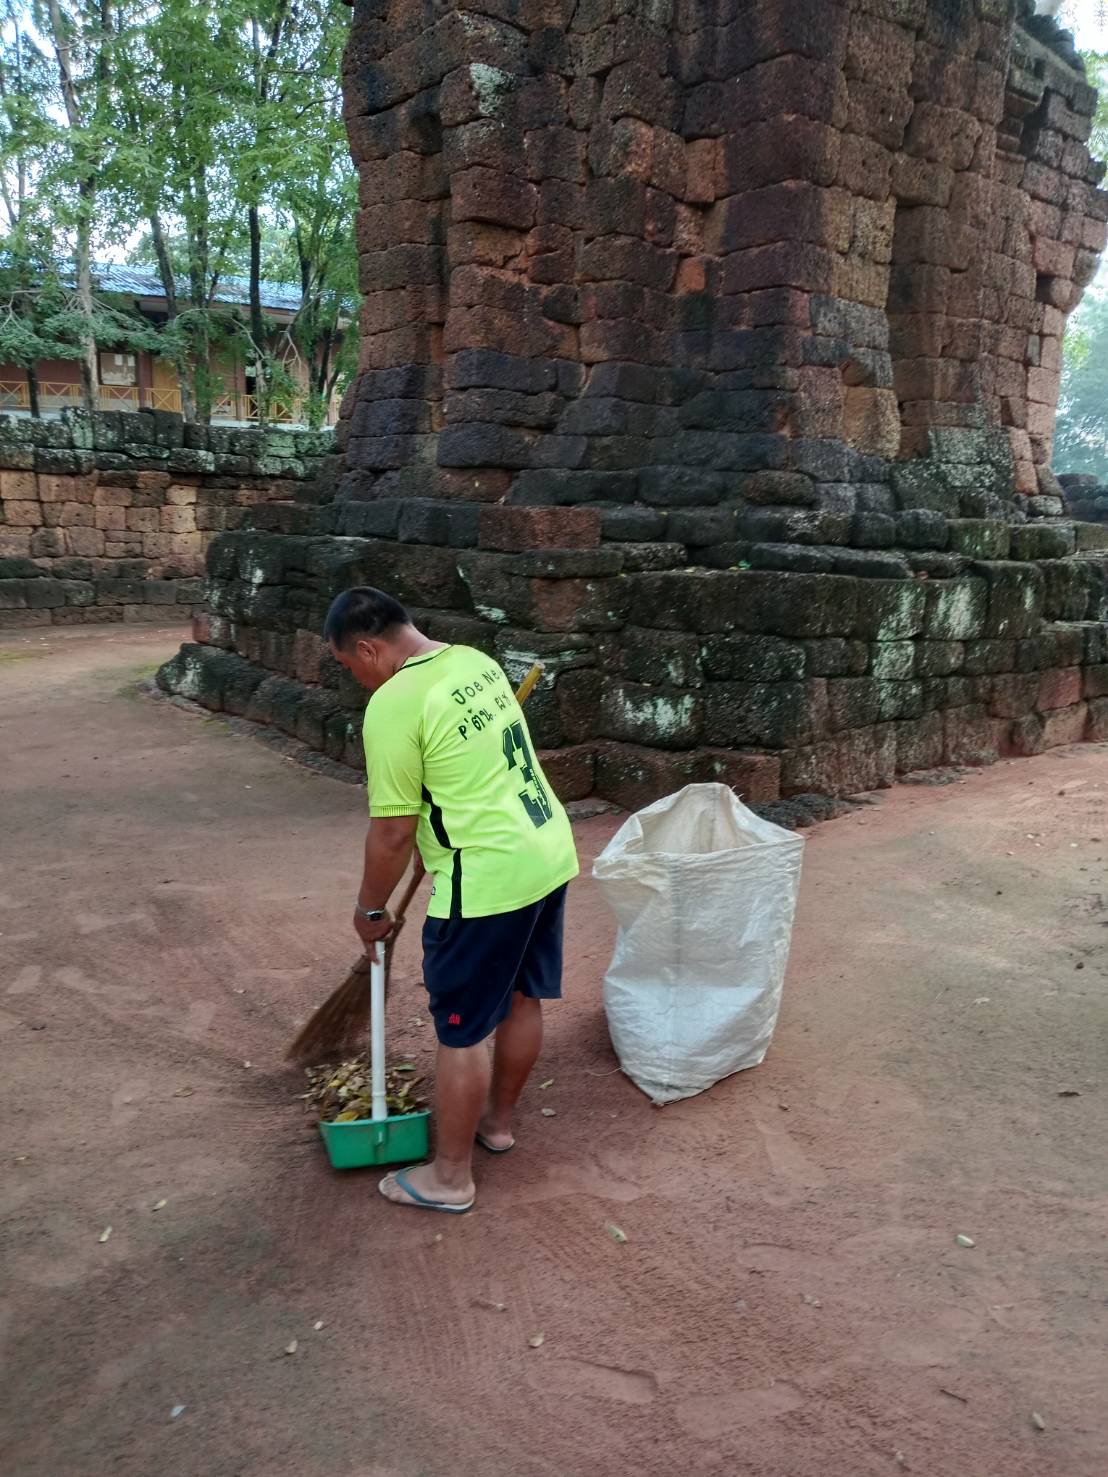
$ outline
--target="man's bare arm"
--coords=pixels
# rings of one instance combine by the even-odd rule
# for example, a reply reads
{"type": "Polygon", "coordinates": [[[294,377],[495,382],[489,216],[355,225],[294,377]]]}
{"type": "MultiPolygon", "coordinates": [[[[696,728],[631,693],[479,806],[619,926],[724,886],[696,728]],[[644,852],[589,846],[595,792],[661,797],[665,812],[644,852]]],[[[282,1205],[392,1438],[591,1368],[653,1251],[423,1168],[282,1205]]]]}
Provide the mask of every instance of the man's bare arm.
{"type": "Polygon", "coordinates": [[[384,908],[406,868],[413,850],[418,819],[416,815],[395,817],[379,817],[372,819],[366,835],[363,876],[358,898],[359,905],[367,909],[384,908]]]}
{"type": "MultiPolygon", "coordinates": [[[[418,817],[413,816],[379,817],[371,819],[365,842],[363,875],[358,895],[358,907],[367,910],[383,909],[404,872],[413,851],[418,817]]],[[[355,929],[369,952],[373,953],[373,944],[386,937],[392,928],[392,920],[388,916],[377,922],[370,921],[355,913],[355,929]]]]}

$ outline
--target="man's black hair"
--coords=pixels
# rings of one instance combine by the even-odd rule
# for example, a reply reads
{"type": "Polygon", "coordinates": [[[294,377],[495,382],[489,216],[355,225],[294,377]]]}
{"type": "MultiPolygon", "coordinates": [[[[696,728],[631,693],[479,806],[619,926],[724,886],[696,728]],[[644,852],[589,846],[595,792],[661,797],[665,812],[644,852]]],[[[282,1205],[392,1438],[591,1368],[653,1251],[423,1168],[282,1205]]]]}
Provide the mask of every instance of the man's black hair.
{"type": "Polygon", "coordinates": [[[371,587],[356,587],[340,593],[331,604],[323,628],[324,639],[339,649],[343,649],[348,641],[361,637],[372,639],[389,634],[398,628],[410,623],[408,614],[402,605],[388,594],[371,587]]]}

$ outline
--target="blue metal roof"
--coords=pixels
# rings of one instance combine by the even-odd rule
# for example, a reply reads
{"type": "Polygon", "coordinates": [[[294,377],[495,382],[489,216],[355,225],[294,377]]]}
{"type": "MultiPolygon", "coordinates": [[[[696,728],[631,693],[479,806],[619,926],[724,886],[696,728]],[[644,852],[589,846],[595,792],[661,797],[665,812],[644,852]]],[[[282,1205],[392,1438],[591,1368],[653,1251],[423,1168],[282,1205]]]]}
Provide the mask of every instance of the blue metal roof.
{"type": "MultiPolygon", "coordinates": [[[[107,292],[146,297],[164,298],[164,291],[159,273],[154,267],[134,266],[112,263],[92,263],[94,285],[107,292]]],[[[301,305],[301,291],[297,284],[261,282],[260,295],[263,308],[295,312],[301,305]]],[[[216,302],[244,305],[249,302],[249,278],[231,275],[220,278],[215,297],[216,302]]],[[[182,297],[186,289],[179,281],[178,294],[182,297]]]]}

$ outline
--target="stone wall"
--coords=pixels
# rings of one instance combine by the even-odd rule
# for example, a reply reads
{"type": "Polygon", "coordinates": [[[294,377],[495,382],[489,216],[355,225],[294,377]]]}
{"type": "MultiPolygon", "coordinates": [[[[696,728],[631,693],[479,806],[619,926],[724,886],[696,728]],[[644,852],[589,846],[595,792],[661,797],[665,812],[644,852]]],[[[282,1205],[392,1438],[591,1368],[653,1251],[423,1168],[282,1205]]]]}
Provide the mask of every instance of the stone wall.
{"type": "Polygon", "coordinates": [[[127,621],[177,621],[202,608],[204,552],[214,533],[241,526],[248,509],[317,488],[331,448],[330,434],[225,430],[186,424],[179,415],[146,413],[68,414],[56,422],[0,417],[0,628],[127,621]]]}
{"type": "Polygon", "coordinates": [[[188,644],[160,675],[163,686],[219,710],[271,724],[335,759],[360,768],[363,694],[329,656],[317,635],[331,598],[354,583],[377,583],[406,602],[422,628],[438,639],[471,642],[495,654],[515,680],[539,659],[546,672],[529,705],[529,719],[555,786],[566,799],[594,793],[630,807],[694,779],[723,779],[756,804],[799,793],[846,794],[888,784],[896,774],[941,765],[976,764],[1108,733],[1108,528],[1062,520],[1011,525],[999,520],[926,518],[932,547],[897,555],[842,551],[840,564],[793,570],[695,567],[677,542],[600,543],[599,515],[593,509],[451,508],[447,524],[430,527],[430,509],[407,504],[409,540],[418,513],[428,538],[452,537],[452,548],[389,537],[358,538],[319,533],[337,510],[274,506],[254,511],[256,528],[222,536],[209,551],[208,617],[199,643],[188,644]]]}
{"type": "Polygon", "coordinates": [[[1075,518],[1094,523],[1108,523],[1108,487],[1098,481],[1096,477],[1084,474],[1063,473],[1058,477],[1062,487],[1068,513],[1075,518]]]}
{"type": "Polygon", "coordinates": [[[161,676],[166,687],[281,728],[355,765],[362,701],[320,647],[318,633],[329,598],[356,581],[391,589],[433,635],[485,646],[517,677],[537,657],[547,668],[528,713],[561,792],[638,803],[693,778],[723,778],[759,804],[785,793],[850,794],[917,767],[976,762],[1108,732],[1108,554],[1103,529],[1068,519],[1049,464],[1062,328],[1104,246],[1108,199],[1085,145],[1096,99],[1064,34],[1013,0],[825,0],[815,23],[808,0],[536,0],[510,7],[357,0],[343,71],[347,121],[361,186],[358,232],[364,302],[360,372],[345,400],[337,438],[346,459],[333,502],[262,510],[211,546],[208,627],[161,676]]]}

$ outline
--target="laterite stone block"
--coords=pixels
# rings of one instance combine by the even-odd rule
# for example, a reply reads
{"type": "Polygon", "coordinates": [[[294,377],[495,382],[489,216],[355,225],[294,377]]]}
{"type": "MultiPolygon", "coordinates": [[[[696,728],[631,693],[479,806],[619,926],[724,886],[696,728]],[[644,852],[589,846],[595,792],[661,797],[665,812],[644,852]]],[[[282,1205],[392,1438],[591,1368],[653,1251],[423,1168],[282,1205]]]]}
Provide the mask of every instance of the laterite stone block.
{"type": "Polygon", "coordinates": [[[600,516],[597,510],[589,508],[569,508],[486,506],[481,508],[478,524],[478,546],[483,549],[518,552],[540,549],[595,549],[600,543],[600,516]]]}

